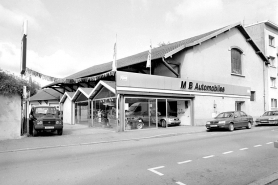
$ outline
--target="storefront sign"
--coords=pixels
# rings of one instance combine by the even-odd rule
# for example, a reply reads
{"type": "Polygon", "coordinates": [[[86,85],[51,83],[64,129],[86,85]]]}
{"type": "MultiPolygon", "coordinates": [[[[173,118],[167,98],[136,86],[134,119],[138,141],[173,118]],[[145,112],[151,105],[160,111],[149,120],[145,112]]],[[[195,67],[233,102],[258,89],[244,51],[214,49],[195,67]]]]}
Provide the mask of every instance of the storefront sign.
{"type": "Polygon", "coordinates": [[[219,85],[209,85],[198,83],[188,82],[188,83],[185,81],[181,81],[181,85],[180,88],[183,89],[198,91],[204,91],[219,92],[223,92],[224,94],[225,90],[225,87],[223,87],[219,85]]]}

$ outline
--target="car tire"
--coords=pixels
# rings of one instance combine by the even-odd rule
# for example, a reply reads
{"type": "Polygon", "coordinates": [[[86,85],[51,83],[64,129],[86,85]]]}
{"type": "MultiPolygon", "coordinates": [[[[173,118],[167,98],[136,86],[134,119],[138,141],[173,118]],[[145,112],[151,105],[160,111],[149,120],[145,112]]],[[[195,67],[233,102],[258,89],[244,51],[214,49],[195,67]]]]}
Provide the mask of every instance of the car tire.
{"type": "Polygon", "coordinates": [[[166,127],[166,120],[162,119],[164,120],[161,120],[161,125],[162,127],[166,127]]]}
{"type": "Polygon", "coordinates": [[[33,128],[32,133],[33,137],[36,137],[38,133],[37,132],[37,131],[34,127],[33,125],[33,128]]]}
{"type": "Polygon", "coordinates": [[[248,124],[246,128],[249,129],[253,128],[252,127],[252,125],[249,121],[248,124]]]}
{"type": "Polygon", "coordinates": [[[144,123],[142,122],[138,122],[136,126],[137,129],[142,129],[144,125],[144,123]]]}
{"type": "Polygon", "coordinates": [[[211,132],[211,129],[208,129],[205,131],[210,132],[211,132]]]}
{"type": "Polygon", "coordinates": [[[232,131],[230,132],[234,131],[234,127],[233,123],[230,123],[229,125],[229,129],[228,127],[229,131],[232,131]]]}
{"type": "Polygon", "coordinates": [[[63,133],[63,129],[59,129],[61,130],[57,130],[57,134],[60,135],[64,134],[63,133]]]}

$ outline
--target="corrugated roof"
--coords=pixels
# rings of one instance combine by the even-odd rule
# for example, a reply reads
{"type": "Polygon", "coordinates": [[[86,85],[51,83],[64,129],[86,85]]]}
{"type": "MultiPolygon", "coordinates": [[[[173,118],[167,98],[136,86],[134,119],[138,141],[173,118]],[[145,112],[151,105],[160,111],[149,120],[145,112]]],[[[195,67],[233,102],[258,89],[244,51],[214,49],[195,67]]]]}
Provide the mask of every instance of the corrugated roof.
{"type": "Polygon", "coordinates": [[[30,97],[30,101],[37,101],[52,100],[60,100],[60,95],[62,95],[58,92],[52,89],[44,89],[40,90],[34,95],[30,97]]]}

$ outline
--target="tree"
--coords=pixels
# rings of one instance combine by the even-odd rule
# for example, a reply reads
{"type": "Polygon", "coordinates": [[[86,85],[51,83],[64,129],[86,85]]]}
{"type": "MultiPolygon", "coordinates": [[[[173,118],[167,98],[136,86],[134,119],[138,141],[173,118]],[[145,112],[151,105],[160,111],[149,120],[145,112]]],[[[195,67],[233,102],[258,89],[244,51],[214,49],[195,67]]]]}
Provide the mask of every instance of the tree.
{"type": "Polygon", "coordinates": [[[22,79],[18,77],[13,74],[10,74],[4,71],[0,68],[0,95],[9,96],[16,95],[16,94],[21,96],[22,98],[23,96],[23,86],[26,86],[28,92],[29,90],[30,92],[30,96],[36,94],[37,90],[39,90],[41,88],[39,84],[30,80],[29,81],[22,79]]]}

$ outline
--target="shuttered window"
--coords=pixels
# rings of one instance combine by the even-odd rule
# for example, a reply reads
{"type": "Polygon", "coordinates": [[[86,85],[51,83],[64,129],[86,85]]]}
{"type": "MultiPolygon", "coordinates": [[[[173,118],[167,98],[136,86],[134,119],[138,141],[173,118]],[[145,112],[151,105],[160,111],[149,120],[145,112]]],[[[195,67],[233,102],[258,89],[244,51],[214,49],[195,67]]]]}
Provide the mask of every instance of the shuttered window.
{"type": "Polygon", "coordinates": [[[242,52],[239,50],[234,48],[232,49],[231,50],[231,73],[238,74],[242,74],[242,63],[241,58],[242,52]]]}

